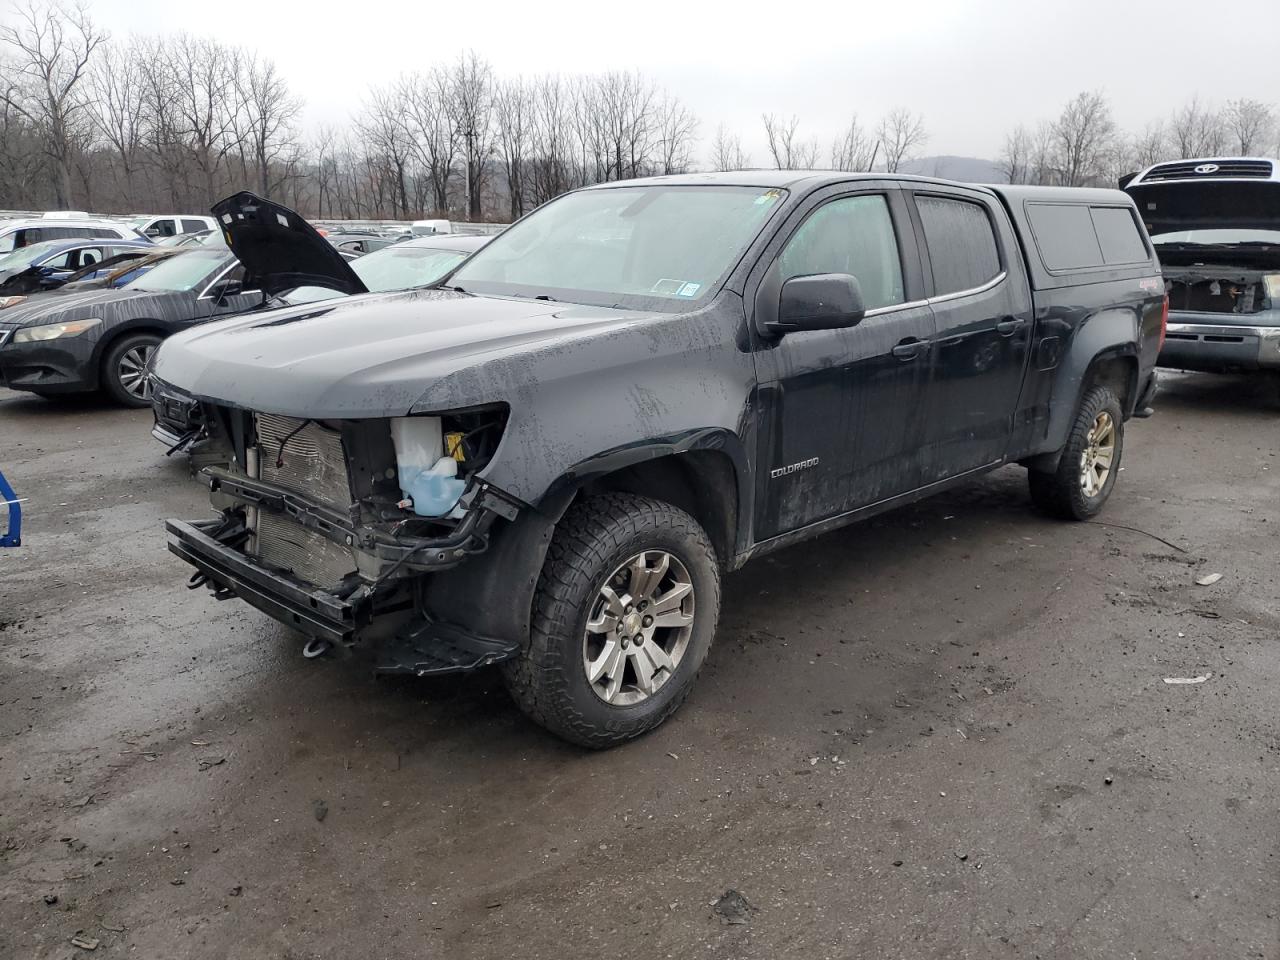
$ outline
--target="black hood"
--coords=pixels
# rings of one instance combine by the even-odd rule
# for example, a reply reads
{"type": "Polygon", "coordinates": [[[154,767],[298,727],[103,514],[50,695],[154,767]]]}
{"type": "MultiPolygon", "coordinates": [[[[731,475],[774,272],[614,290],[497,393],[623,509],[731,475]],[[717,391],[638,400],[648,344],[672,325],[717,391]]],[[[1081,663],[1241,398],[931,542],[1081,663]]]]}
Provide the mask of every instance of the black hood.
{"type": "Polygon", "coordinates": [[[1142,219],[1151,234],[1208,229],[1259,229],[1280,230],[1280,181],[1203,180],[1199,181],[1173,181],[1131,185],[1126,190],[1133,198],[1142,219]]]}
{"type": "Polygon", "coordinates": [[[229,247],[246,269],[246,284],[272,295],[301,286],[319,286],[350,295],[368,292],[361,280],[350,268],[340,252],[299,215],[290,209],[247,192],[240,192],[215,204],[210,210],[218,221],[229,247]]]}

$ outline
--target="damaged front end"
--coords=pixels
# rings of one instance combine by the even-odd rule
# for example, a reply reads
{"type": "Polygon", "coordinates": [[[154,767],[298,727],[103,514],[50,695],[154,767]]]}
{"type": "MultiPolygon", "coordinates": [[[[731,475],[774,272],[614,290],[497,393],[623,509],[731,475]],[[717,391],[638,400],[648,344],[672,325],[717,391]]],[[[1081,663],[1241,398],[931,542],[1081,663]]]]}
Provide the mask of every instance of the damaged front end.
{"type": "Polygon", "coordinates": [[[389,656],[388,667],[422,674],[470,669],[514,655],[520,645],[513,640],[482,637],[443,621],[427,608],[425,597],[431,577],[487,550],[496,522],[515,520],[523,505],[478,476],[495,453],[508,417],[505,407],[484,408],[439,416],[365,420],[308,420],[204,404],[204,428],[198,443],[217,518],[201,521],[167,521],[169,549],[196,568],[191,587],[208,586],[219,599],[238,597],[314,640],[335,644],[374,639],[389,656]],[[425,454],[436,460],[425,469],[405,462],[425,454]]]}

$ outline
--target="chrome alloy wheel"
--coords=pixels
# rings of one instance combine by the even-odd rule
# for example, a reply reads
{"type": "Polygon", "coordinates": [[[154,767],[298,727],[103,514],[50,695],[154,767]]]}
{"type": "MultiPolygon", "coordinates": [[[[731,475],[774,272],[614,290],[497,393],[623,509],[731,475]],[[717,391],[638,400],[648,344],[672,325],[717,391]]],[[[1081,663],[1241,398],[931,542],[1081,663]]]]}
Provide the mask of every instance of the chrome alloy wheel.
{"type": "Polygon", "coordinates": [[[612,706],[630,706],[651,697],[674,675],[688,647],[694,621],[694,589],[689,572],[679,559],[663,550],[643,551],[624,562],[606,579],[590,609],[583,642],[583,667],[594,694],[612,706]]]}
{"type": "Polygon", "coordinates": [[[1111,471],[1116,451],[1116,442],[1117,438],[1115,424],[1110,413],[1104,410],[1098,414],[1086,438],[1087,444],[1081,456],[1080,481],[1083,492],[1090,498],[1097,496],[1105,486],[1111,471]]]}
{"type": "Polygon", "coordinates": [[[129,395],[143,401],[149,401],[151,393],[151,386],[148,374],[148,366],[157,345],[148,343],[135,346],[121,354],[118,365],[117,376],[121,386],[129,395]]]}

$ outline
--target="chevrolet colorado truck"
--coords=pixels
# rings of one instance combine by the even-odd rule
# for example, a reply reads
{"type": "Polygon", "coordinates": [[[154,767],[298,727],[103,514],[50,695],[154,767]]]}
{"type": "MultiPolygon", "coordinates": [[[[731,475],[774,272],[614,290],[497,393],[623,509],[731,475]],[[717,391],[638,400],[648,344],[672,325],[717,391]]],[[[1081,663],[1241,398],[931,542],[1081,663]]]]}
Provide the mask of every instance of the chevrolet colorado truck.
{"type": "MultiPolygon", "coordinates": [[[[1149,412],[1167,305],[1158,263],[1131,199],[1121,191],[977,186],[902,176],[756,172],[675,176],[594,186],[563,195],[521,220],[430,289],[349,297],[217,322],[173,336],[156,358],[153,376],[201,403],[203,434],[192,449],[212,492],[213,518],[166,521],[169,546],[219,598],[238,597],[309,638],[307,654],[335,644],[369,644],[380,670],[434,676],[499,663],[512,696],[531,718],[568,740],[597,748],[625,741],[662,723],[686,698],[716,632],[722,575],[763,554],[949,488],[1012,461],[1028,468],[1032,501],[1056,517],[1086,519],[1100,511],[1117,483],[1126,420],[1149,412]]],[[[248,277],[294,275],[293,282],[350,288],[349,266],[291,210],[242,193],[213,208],[248,277]]]]}
{"type": "Polygon", "coordinates": [[[1207,372],[1263,371],[1280,379],[1280,163],[1266,158],[1235,157],[1179,160],[1151,166],[1127,181],[1125,189],[1134,199],[1160,259],[1170,299],[1168,337],[1159,358],[1159,366],[1207,372]]]}

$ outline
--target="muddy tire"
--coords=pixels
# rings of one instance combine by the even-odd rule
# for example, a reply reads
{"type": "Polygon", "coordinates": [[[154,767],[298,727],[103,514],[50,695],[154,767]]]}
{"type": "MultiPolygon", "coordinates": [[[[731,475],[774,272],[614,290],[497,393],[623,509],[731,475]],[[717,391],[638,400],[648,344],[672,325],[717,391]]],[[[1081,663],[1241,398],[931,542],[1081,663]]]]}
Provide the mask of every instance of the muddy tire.
{"type": "Polygon", "coordinates": [[[153,334],[142,333],[124,336],[110,345],[103,358],[100,384],[109,397],[119,404],[130,407],[146,407],[150,405],[150,388],[146,378],[146,367],[151,356],[161,342],[161,338],[153,334]]]}
{"type": "Polygon", "coordinates": [[[1099,514],[1109,497],[1117,479],[1121,463],[1124,423],[1119,400],[1109,387],[1097,386],[1087,391],[1074,421],[1056,471],[1052,472],[1029,471],[1030,496],[1037,509],[1049,516],[1070,520],[1087,520],[1099,514]]]}
{"type": "Polygon", "coordinates": [[[630,740],[663,723],[685,700],[709,649],[719,616],[720,586],[716,554],[705,532],[691,516],[667,503],[631,494],[616,493],[594,496],[572,506],[556,527],[535,593],[530,644],[521,657],[502,665],[506,684],[514,700],[530,718],[567,741],[593,748],[604,748],[630,740]]]}

